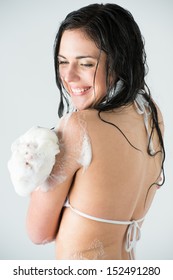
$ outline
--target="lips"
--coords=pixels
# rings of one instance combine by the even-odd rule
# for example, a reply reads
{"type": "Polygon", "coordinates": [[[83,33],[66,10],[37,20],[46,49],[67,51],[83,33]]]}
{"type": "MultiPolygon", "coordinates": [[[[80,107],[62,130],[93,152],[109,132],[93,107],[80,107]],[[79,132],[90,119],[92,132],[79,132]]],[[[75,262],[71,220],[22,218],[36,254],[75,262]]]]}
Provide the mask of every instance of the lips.
{"type": "Polygon", "coordinates": [[[91,88],[92,87],[86,87],[84,88],[71,88],[71,94],[75,96],[79,96],[87,94],[88,92],[91,88]]]}

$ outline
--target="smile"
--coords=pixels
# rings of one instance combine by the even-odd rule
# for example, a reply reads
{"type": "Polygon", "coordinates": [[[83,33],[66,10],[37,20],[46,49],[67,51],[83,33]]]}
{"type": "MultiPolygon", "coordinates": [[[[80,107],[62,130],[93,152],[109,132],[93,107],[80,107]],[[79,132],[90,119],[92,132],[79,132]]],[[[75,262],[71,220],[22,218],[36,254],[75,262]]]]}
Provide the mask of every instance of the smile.
{"type": "Polygon", "coordinates": [[[76,96],[78,96],[86,94],[88,90],[90,90],[91,87],[86,87],[88,88],[78,88],[72,89],[71,87],[71,93],[76,96]]]}

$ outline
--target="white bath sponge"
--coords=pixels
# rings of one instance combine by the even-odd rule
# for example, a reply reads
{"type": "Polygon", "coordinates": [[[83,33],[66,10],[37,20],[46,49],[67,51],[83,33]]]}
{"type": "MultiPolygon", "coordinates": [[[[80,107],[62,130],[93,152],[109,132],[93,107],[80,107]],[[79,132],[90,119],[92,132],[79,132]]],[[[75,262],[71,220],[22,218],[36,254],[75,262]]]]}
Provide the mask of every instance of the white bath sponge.
{"type": "Polygon", "coordinates": [[[8,163],[8,167],[10,174],[10,176],[16,192],[21,196],[25,196],[29,194],[46,180],[50,174],[55,163],[55,156],[59,153],[59,149],[58,138],[55,132],[46,128],[38,127],[33,127],[23,135],[16,140],[12,145],[11,149],[12,151],[12,155],[8,163]]]}

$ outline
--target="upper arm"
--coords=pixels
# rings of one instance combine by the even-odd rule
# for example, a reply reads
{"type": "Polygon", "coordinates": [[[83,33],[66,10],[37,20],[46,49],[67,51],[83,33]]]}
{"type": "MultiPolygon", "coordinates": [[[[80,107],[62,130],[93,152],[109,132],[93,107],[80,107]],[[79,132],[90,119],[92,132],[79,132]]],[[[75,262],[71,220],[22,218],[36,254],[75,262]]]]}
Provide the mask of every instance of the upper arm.
{"type": "Polygon", "coordinates": [[[62,121],[60,126],[57,131],[58,136],[60,141],[60,152],[56,158],[56,162],[50,176],[47,181],[48,187],[50,186],[50,189],[46,192],[39,189],[35,191],[31,194],[29,207],[27,217],[27,227],[28,233],[32,241],[36,243],[42,243],[54,239],[58,229],[60,218],[61,211],[63,207],[64,203],[74,179],[75,174],[81,166],[79,159],[81,150],[82,136],[81,128],[78,120],[75,114],[67,120],[62,121]]]}

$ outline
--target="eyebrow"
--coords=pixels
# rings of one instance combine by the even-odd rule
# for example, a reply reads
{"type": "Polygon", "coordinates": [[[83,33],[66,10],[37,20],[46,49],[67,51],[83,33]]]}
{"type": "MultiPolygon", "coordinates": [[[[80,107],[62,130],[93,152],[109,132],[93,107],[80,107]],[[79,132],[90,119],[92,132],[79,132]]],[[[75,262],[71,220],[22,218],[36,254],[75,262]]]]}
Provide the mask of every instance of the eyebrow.
{"type": "MultiPolygon", "coordinates": [[[[83,55],[81,56],[74,57],[77,59],[90,58],[95,59],[99,59],[97,57],[89,55],[84,55],[86,56],[83,55]]],[[[68,59],[62,55],[59,54],[58,57],[60,57],[66,59],[68,59]]]]}

